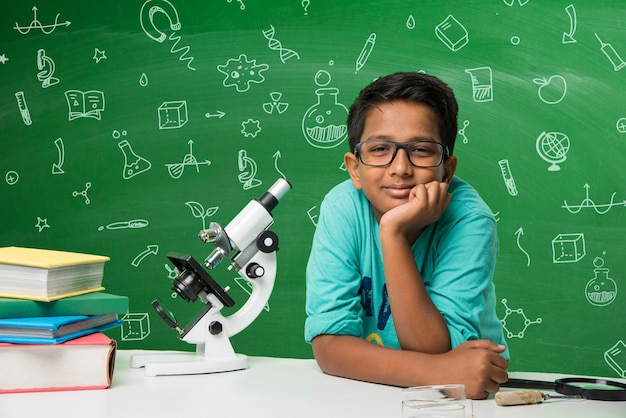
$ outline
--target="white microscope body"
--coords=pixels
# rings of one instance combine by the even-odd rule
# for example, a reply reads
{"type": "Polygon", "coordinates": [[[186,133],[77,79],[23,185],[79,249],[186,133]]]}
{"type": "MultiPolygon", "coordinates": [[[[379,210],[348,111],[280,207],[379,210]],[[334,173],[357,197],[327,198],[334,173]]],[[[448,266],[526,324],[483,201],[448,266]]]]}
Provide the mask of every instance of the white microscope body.
{"type": "Polygon", "coordinates": [[[182,330],[171,314],[166,314],[157,299],[152,304],[165,322],[179,332],[179,338],[196,346],[196,353],[171,353],[159,355],[136,355],[131,357],[131,368],[144,367],[147,376],[211,373],[247,369],[247,359],[245,355],[235,353],[229,339],[250,325],[262,311],[272,293],[276,274],[276,251],[279,243],[276,234],[268,230],[273,223],[271,211],[292,187],[287,180],[281,178],[258,199],[251,200],[225,228],[216,223],[211,223],[209,229],[199,232],[200,241],[213,243],[216,247],[203,263],[211,270],[216,267],[222,259],[232,256],[232,262],[228,269],[236,268],[239,275],[251,285],[252,290],[250,296],[241,308],[229,316],[222,316],[221,309],[225,306],[232,307],[235,303],[228,295],[191,256],[169,252],[168,257],[176,267],[178,275],[173,281],[173,288],[184,300],[193,301],[198,297],[205,305],[204,309],[182,330]]]}

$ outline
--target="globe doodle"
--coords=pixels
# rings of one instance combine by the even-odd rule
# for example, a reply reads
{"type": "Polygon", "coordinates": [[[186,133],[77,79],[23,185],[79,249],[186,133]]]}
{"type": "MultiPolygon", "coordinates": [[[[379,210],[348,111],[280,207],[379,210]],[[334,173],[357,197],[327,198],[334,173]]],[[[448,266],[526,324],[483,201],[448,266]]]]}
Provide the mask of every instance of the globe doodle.
{"type": "Polygon", "coordinates": [[[559,171],[561,167],[557,164],[563,162],[567,159],[567,154],[570,148],[570,141],[568,136],[560,132],[547,132],[543,131],[538,137],[536,143],[536,148],[537,152],[542,159],[551,164],[548,168],[549,171],[559,171]]]}

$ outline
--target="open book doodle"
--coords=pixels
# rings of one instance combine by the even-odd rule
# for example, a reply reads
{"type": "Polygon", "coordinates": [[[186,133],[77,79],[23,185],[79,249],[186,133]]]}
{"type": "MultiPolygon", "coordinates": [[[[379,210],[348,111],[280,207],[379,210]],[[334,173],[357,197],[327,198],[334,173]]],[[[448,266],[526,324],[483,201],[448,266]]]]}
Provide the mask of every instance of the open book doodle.
{"type": "Polygon", "coordinates": [[[69,120],[71,121],[78,118],[87,117],[101,120],[101,112],[104,111],[105,105],[104,93],[102,91],[92,90],[83,92],[79,90],[67,90],[65,94],[69,109],[69,120]]]}

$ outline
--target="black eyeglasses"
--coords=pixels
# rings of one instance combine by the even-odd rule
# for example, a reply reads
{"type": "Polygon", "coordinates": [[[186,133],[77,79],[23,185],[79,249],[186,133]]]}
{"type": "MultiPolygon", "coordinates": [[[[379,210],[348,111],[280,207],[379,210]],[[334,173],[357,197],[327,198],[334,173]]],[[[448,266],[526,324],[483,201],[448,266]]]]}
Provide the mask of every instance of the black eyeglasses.
{"type": "Polygon", "coordinates": [[[432,141],[418,141],[402,143],[384,140],[367,140],[356,145],[354,153],[364,165],[380,167],[389,165],[394,159],[399,148],[404,150],[413,166],[424,168],[430,168],[440,166],[444,159],[449,157],[449,148],[440,143],[432,141]]]}

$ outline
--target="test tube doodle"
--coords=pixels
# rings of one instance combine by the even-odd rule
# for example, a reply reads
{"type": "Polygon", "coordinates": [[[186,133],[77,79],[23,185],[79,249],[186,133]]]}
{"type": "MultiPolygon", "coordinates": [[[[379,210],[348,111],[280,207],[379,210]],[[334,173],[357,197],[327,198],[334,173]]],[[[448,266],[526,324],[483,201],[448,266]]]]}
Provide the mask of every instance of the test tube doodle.
{"type": "Polygon", "coordinates": [[[19,91],[15,93],[15,95],[20,113],[22,117],[23,121],[26,125],[31,125],[32,121],[28,107],[25,100],[24,92],[23,91],[19,91]]]}
{"type": "Polygon", "coordinates": [[[509,163],[508,159],[503,159],[498,162],[500,167],[502,176],[508,192],[512,197],[518,195],[518,192],[515,181],[511,172],[509,163]]]}

